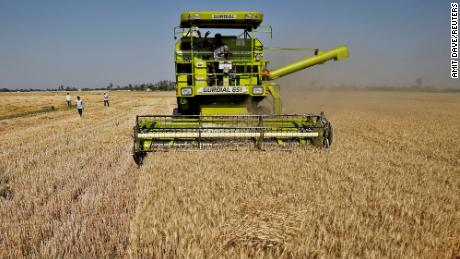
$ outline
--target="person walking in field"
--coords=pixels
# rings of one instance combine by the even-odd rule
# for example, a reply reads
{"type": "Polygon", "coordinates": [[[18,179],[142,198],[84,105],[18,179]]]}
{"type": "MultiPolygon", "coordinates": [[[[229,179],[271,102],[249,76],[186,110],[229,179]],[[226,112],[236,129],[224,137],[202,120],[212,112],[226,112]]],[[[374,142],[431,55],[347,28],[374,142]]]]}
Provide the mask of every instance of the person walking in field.
{"type": "Polygon", "coordinates": [[[105,106],[109,107],[109,98],[108,94],[104,92],[103,99],[104,103],[104,107],[107,107],[105,106]]]}
{"type": "Polygon", "coordinates": [[[81,100],[80,96],[77,96],[76,106],[79,114],[81,118],[82,116],[82,115],[84,107],[84,103],[82,99],[81,100]]]}
{"type": "Polygon", "coordinates": [[[72,98],[70,94],[68,92],[66,95],[67,108],[69,109],[71,108],[71,104],[72,98]]]}

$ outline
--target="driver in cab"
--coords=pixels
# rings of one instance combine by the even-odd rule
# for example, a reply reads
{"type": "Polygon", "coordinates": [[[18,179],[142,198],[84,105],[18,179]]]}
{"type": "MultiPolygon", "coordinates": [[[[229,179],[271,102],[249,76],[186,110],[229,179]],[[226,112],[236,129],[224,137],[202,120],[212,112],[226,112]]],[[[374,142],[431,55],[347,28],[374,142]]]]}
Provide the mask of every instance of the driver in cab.
{"type": "Polygon", "coordinates": [[[214,49],[213,56],[215,60],[225,60],[228,56],[230,53],[228,46],[223,43],[221,34],[217,33],[215,36],[214,41],[214,49]]]}
{"type": "Polygon", "coordinates": [[[219,69],[219,63],[228,58],[230,54],[231,54],[227,45],[225,45],[222,39],[222,35],[218,33],[216,35],[215,33],[213,48],[214,49],[213,54],[213,59],[216,61],[211,64],[211,71],[215,74],[210,76],[210,85],[223,85],[224,75],[223,77],[224,74],[229,72],[229,68],[219,69]]]}

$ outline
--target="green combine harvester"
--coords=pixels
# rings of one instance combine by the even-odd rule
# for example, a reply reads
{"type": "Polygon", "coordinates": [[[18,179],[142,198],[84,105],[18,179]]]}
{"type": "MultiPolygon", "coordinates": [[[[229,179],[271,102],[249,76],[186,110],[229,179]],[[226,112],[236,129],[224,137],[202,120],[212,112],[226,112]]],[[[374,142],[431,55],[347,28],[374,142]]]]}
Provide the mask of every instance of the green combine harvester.
{"type": "Polygon", "coordinates": [[[270,26],[261,26],[263,14],[259,12],[245,12],[209,11],[207,12],[185,12],[181,14],[180,26],[174,28],[174,38],[180,37],[175,46],[176,91],[177,105],[172,115],[138,115],[135,120],[133,153],[135,161],[141,164],[146,153],[154,151],[187,148],[200,149],[219,146],[250,147],[264,149],[269,146],[278,146],[285,147],[291,144],[311,144],[315,146],[328,148],[333,142],[333,128],[323,113],[319,114],[287,115],[282,113],[279,87],[273,80],[306,68],[332,60],[346,59],[349,51],[345,45],[326,51],[315,50],[314,55],[304,59],[273,70],[267,68],[269,61],[264,58],[264,46],[255,33],[273,33],[270,26]],[[234,35],[222,35],[216,32],[211,38],[209,31],[203,36],[200,29],[235,31],[234,35]],[[272,105],[270,113],[263,110],[260,103],[267,98],[272,105]]]}

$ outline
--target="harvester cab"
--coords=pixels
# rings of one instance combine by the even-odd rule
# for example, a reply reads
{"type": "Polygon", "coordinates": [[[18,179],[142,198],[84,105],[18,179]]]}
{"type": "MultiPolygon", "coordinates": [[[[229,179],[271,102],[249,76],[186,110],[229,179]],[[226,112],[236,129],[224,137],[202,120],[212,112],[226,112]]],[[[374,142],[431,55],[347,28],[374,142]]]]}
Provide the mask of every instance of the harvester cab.
{"type": "Polygon", "coordinates": [[[282,114],[279,86],[273,80],[309,67],[331,60],[339,60],[348,57],[348,50],[345,45],[326,51],[316,50],[313,56],[273,70],[268,69],[269,61],[265,59],[264,44],[255,36],[260,33],[272,33],[271,26],[262,26],[263,14],[259,12],[185,12],[181,14],[180,25],[174,28],[174,36],[177,40],[174,52],[175,61],[177,106],[171,115],[137,115],[134,131],[134,158],[139,164],[147,152],[177,148],[201,148],[226,145],[255,147],[261,149],[272,144],[283,147],[291,143],[302,144],[311,143],[319,147],[328,147],[332,144],[333,134],[332,126],[322,113],[317,115],[312,114],[294,115],[282,114]],[[259,104],[268,97],[272,105],[270,113],[263,112],[259,104]],[[202,30],[218,31],[212,35],[208,31],[203,35],[202,30]],[[218,30],[235,32],[229,35],[218,30]]]}

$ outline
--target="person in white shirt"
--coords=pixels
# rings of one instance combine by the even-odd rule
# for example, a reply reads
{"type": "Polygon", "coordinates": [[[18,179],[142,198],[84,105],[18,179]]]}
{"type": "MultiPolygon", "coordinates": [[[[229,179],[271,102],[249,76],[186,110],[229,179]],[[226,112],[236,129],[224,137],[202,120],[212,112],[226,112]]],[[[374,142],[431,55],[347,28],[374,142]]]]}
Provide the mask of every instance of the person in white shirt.
{"type": "Polygon", "coordinates": [[[228,46],[224,44],[222,39],[222,35],[218,33],[218,34],[215,35],[214,42],[214,50],[213,55],[215,60],[225,60],[228,56],[230,53],[228,46]]]}
{"type": "Polygon", "coordinates": [[[72,98],[70,94],[68,93],[67,92],[66,98],[67,106],[69,110],[71,108],[71,104],[72,98]]]}
{"type": "Polygon", "coordinates": [[[231,53],[228,46],[223,42],[222,35],[218,33],[216,33],[214,39],[214,46],[213,57],[215,61],[213,64],[213,68],[212,68],[214,75],[211,76],[211,81],[213,85],[222,85],[223,81],[223,77],[222,73],[226,72],[225,71],[221,71],[221,69],[219,69],[219,62],[223,60],[226,60],[231,54],[231,53]]]}
{"type": "Polygon", "coordinates": [[[82,115],[84,107],[84,103],[82,99],[81,100],[80,96],[77,96],[76,106],[79,114],[81,118],[82,116],[82,115]]]}
{"type": "Polygon", "coordinates": [[[109,107],[109,95],[108,97],[107,93],[104,93],[103,97],[104,103],[104,107],[107,107],[105,106],[109,107]]]}

